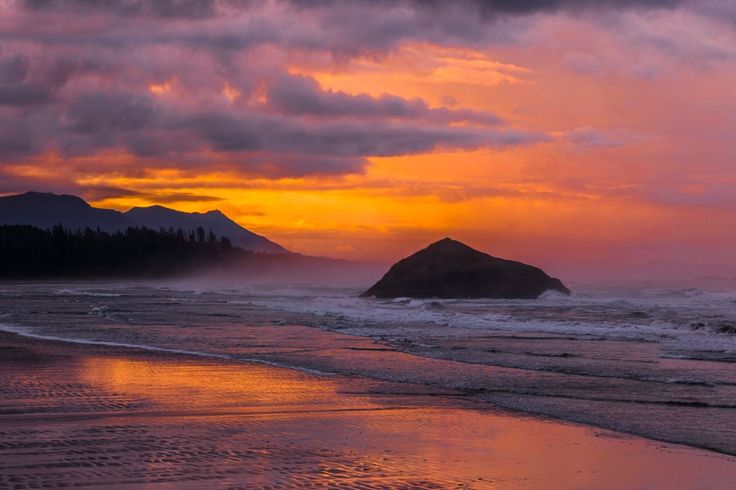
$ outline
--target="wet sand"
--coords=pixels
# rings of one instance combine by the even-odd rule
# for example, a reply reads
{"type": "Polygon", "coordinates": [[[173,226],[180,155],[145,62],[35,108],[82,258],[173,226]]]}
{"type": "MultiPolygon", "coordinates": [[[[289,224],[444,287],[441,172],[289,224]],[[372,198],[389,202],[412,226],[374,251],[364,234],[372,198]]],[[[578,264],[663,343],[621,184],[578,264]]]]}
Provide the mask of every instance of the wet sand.
{"type": "Polygon", "coordinates": [[[0,489],[83,487],[169,489],[305,488],[319,486],[331,488],[632,488],[732,488],[736,477],[736,458],[699,449],[661,443],[608,431],[494,410],[470,395],[416,385],[337,376],[324,377],[271,366],[105,347],[64,344],[0,334],[0,489]]]}

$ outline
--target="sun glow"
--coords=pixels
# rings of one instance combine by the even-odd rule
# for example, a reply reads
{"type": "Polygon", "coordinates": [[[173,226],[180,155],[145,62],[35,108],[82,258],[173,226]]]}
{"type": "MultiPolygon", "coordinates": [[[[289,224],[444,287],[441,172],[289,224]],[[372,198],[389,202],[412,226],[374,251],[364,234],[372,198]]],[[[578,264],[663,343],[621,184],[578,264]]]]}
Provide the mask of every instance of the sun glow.
{"type": "Polygon", "coordinates": [[[172,89],[172,81],[168,81],[161,83],[152,83],[148,85],[148,90],[153,94],[160,96],[166,95],[171,93],[172,89]]]}
{"type": "Polygon", "coordinates": [[[241,92],[234,88],[229,85],[226,82],[222,91],[223,96],[231,102],[233,102],[241,96],[241,92]]]}

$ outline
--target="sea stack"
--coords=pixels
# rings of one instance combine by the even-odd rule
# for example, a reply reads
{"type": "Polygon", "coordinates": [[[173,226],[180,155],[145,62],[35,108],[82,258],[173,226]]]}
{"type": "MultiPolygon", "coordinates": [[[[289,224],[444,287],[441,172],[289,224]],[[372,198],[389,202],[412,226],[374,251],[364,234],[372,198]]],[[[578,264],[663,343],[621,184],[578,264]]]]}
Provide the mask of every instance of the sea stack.
{"type": "Polygon", "coordinates": [[[550,290],[570,295],[570,290],[558,279],[550,277],[542,269],[519,262],[498,258],[479,251],[451,238],[445,238],[394,264],[382,279],[361,295],[382,298],[409,297],[416,298],[484,298],[515,299],[533,299],[550,290]]]}

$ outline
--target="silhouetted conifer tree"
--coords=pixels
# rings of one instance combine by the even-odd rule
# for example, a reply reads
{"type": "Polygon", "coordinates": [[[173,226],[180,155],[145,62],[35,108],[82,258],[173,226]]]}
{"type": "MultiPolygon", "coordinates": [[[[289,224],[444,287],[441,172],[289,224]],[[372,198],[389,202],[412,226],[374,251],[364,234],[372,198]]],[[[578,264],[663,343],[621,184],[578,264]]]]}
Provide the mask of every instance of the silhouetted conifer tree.
{"type": "Polygon", "coordinates": [[[206,236],[204,229],[200,228],[186,236],[182,230],[164,229],[157,231],[146,228],[129,228],[125,231],[109,233],[89,228],[73,231],[57,225],[48,230],[24,225],[0,225],[0,277],[106,276],[165,275],[188,271],[194,268],[225,266],[242,263],[247,260],[266,256],[235,247],[227,237],[219,238],[211,232],[206,236]]]}

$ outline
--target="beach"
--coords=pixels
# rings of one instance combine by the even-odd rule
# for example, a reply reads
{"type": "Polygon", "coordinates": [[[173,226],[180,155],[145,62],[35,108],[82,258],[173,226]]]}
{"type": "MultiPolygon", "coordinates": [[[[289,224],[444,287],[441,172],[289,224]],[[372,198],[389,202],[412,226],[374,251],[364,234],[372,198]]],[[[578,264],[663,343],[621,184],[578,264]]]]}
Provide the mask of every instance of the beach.
{"type": "Polygon", "coordinates": [[[642,438],[500,410],[463,393],[407,383],[395,383],[348,376],[322,376],[269,365],[108,346],[80,345],[34,339],[0,333],[0,489],[86,487],[167,489],[174,488],[592,488],[730,488],[736,476],[736,458],[699,449],[650,441],[642,438]]]}

